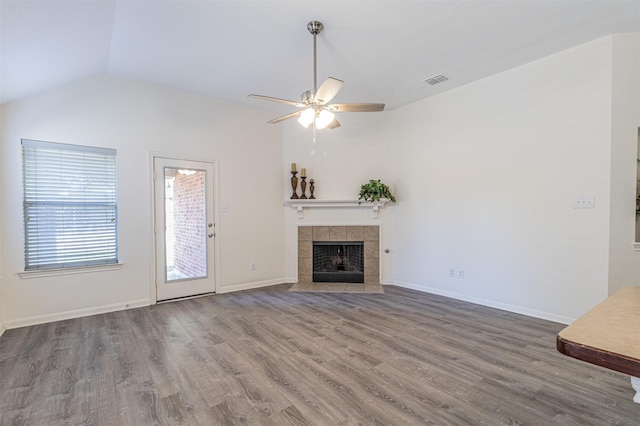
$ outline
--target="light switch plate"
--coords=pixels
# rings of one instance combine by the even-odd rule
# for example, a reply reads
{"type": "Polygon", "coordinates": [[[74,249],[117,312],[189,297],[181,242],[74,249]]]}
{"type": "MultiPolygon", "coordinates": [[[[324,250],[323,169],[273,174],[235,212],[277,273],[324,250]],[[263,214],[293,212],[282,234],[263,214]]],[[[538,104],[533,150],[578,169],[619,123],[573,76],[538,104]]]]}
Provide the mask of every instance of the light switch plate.
{"type": "Polygon", "coordinates": [[[586,209],[595,208],[595,196],[591,195],[585,195],[587,196],[582,195],[584,196],[577,196],[574,200],[573,208],[576,209],[586,209]]]}

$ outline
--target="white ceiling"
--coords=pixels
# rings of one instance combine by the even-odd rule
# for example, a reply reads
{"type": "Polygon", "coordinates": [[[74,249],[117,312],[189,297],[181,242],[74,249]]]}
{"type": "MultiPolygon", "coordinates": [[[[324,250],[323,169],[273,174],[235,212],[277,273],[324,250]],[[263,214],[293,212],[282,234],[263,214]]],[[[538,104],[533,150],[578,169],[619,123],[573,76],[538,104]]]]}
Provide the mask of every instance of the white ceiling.
{"type": "Polygon", "coordinates": [[[563,0],[371,1],[349,0],[250,1],[128,0],[42,0],[0,0],[0,103],[10,102],[37,92],[103,73],[127,77],[207,95],[234,103],[280,111],[291,107],[247,98],[252,93],[298,100],[301,93],[312,88],[312,37],[305,27],[310,20],[320,20],[326,28],[318,37],[318,83],[331,76],[344,80],[345,84],[334,102],[383,102],[392,109],[609,34],[640,31],[640,1],[601,0],[597,1],[563,0]],[[450,80],[434,87],[423,81],[437,74],[445,74],[450,80]]]}

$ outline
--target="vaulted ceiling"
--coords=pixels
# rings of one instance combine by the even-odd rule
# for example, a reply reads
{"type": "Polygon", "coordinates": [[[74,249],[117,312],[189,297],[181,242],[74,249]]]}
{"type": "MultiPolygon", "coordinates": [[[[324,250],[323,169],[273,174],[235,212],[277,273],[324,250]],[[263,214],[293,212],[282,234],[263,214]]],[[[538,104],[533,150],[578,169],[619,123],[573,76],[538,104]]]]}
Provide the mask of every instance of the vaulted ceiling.
{"type": "Polygon", "coordinates": [[[390,1],[329,0],[283,1],[96,0],[92,1],[44,0],[0,0],[0,103],[10,102],[31,94],[104,73],[135,79],[198,93],[234,103],[280,111],[284,106],[247,98],[248,94],[255,93],[297,100],[302,92],[312,88],[312,37],[305,27],[310,20],[320,20],[325,27],[318,37],[318,81],[330,76],[344,80],[345,84],[335,102],[383,102],[392,109],[610,34],[640,31],[640,1],[599,0],[595,1],[504,0],[390,1]],[[450,80],[433,87],[423,80],[438,74],[446,75],[450,80]]]}

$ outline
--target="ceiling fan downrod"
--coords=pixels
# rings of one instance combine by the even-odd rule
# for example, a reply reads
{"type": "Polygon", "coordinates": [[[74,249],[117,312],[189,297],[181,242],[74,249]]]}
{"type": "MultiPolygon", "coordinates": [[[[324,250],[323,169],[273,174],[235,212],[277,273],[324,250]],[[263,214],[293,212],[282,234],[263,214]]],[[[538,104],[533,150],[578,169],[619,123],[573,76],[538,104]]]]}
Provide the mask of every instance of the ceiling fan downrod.
{"type": "Polygon", "coordinates": [[[323,24],[318,21],[310,21],[307,26],[308,31],[313,35],[313,93],[314,97],[317,90],[317,63],[316,42],[316,35],[320,33],[323,28],[323,24]]]}

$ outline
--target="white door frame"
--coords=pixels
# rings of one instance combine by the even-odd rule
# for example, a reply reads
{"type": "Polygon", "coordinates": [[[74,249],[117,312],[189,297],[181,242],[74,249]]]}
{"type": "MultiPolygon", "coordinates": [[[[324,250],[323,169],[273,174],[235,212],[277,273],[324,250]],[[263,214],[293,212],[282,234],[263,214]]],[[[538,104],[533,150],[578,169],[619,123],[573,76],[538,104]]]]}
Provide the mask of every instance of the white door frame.
{"type": "Polygon", "coordinates": [[[150,251],[152,259],[149,263],[149,296],[151,305],[157,304],[156,283],[157,260],[156,245],[156,231],[155,220],[156,216],[154,167],[156,158],[160,158],[203,162],[213,164],[213,200],[212,213],[215,232],[213,260],[214,268],[213,276],[214,282],[214,292],[218,292],[220,278],[219,263],[219,242],[220,228],[218,216],[219,207],[218,161],[207,158],[195,156],[189,156],[180,154],[154,151],[150,151],[148,157],[149,165],[150,217],[151,232],[150,245],[150,251]]]}

